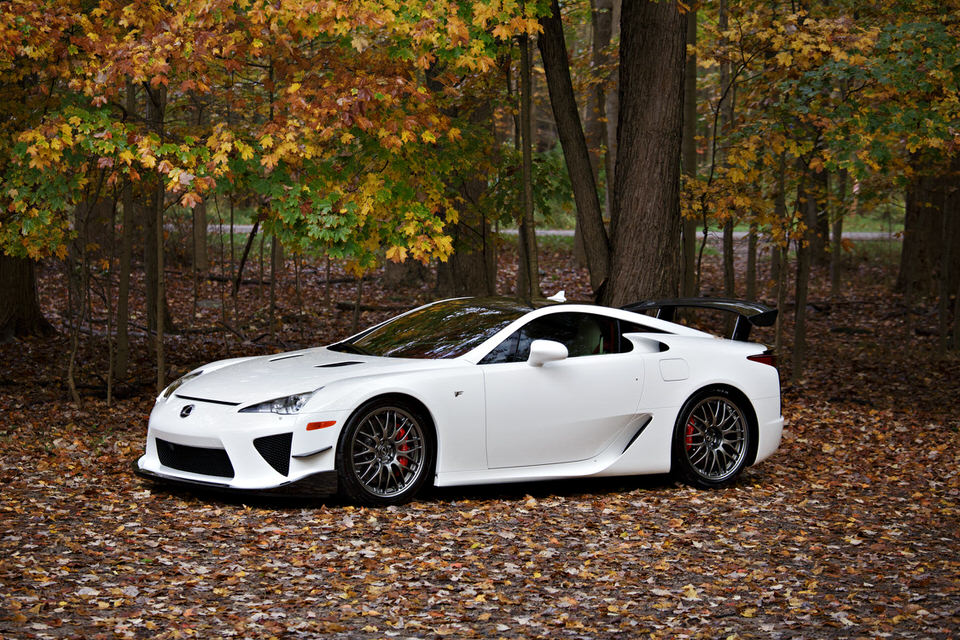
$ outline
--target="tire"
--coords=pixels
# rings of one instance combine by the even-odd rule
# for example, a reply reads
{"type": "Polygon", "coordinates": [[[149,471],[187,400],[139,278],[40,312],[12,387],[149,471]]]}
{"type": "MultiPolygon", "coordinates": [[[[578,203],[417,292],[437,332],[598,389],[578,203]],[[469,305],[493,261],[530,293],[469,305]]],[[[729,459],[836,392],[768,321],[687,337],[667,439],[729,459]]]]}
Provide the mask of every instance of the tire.
{"type": "Polygon", "coordinates": [[[349,419],[341,435],[337,451],[336,464],[340,490],[347,498],[360,503],[375,506],[397,505],[409,502],[427,481],[432,473],[436,448],[431,430],[426,419],[415,408],[404,402],[387,398],[369,402],[358,409],[349,419]]]}
{"type": "Polygon", "coordinates": [[[744,469],[752,443],[752,439],[748,416],[738,400],[733,398],[727,389],[719,388],[708,388],[698,392],[688,399],[677,416],[672,443],[672,460],[674,474],[681,480],[693,486],[704,488],[716,488],[730,485],[744,469]]]}

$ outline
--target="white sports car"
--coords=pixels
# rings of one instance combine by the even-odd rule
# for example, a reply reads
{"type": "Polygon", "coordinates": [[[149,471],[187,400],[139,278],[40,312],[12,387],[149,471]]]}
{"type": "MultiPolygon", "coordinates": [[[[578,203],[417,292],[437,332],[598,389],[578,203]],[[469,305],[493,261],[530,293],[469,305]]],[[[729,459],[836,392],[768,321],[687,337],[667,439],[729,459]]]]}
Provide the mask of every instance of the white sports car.
{"type": "Polygon", "coordinates": [[[138,474],[152,479],[231,490],[328,494],[338,491],[356,502],[379,505],[407,502],[427,483],[442,486],[671,472],[695,486],[714,487],[730,484],[744,468],[772,455],[780,442],[782,427],[779,378],[773,355],[764,346],[746,341],[751,325],[770,325],[777,312],[760,305],[731,300],[689,299],[638,303],[622,309],[547,301],[527,303],[505,298],[461,298],[426,304],[333,345],[274,355],[223,360],[200,367],[174,382],[158,397],[150,418],[145,453],[134,465],[138,474]],[[669,321],[679,307],[707,307],[737,314],[733,339],[724,339],[669,321]],[[656,309],[659,318],[639,313],[656,309]]]}

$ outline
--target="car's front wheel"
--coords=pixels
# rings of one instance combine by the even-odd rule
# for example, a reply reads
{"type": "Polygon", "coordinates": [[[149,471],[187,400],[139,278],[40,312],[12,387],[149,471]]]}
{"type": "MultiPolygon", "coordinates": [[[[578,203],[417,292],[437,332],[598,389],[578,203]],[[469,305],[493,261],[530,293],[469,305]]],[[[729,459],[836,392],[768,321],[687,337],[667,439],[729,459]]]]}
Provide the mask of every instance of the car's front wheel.
{"type": "Polygon", "coordinates": [[[386,399],[369,402],[352,415],[344,429],[337,452],[337,467],[341,491],[348,497],[358,502],[375,506],[401,504],[410,501],[427,480],[432,469],[435,452],[432,436],[425,419],[416,409],[401,401],[386,399]]]}
{"type": "Polygon", "coordinates": [[[685,403],[678,416],[673,435],[673,458],[674,472],[682,480],[697,487],[712,488],[728,485],[738,476],[745,466],[750,444],[751,435],[747,416],[738,402],[725,388],[704,389],[694,395],[685,403]]]}

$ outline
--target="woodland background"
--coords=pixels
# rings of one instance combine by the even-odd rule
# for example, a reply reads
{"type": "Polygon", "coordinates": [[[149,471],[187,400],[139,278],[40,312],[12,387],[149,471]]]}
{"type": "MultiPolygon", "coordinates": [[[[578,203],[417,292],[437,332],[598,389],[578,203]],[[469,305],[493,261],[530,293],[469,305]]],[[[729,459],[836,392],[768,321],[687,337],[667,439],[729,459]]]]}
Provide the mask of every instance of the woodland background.
{"type": "Polygon", "coordinates": [[[0,637],[349,636],[605,637],[621,634],[757,637],[952,637],[960,628],[957,541],[960,252],[957,125],[960,120],[960,5],[948,2],[519,2],[495,0],[380,2],[11,0],[0,18],[0,482],[0,637]],[[435,491],[410,507],[374,511],[330,501],[252,503],[152,488],[132,476],[153,397],[166,383],[205,361],[323,344],[426,301],[447,295],[550,294],[563,288],[570,298],[621,304],[648,297],[701,294],[757,298],[781,309],[779,325],[756,334],[780,355],[787,432],[780,452],[727,491],[704,493],[658,478],[435,491]],[[849,240],[849,230],[883,232],[881,240],[849,240]],[[574,237],[536,237],[537,229],[573,229],[574,237]]]}

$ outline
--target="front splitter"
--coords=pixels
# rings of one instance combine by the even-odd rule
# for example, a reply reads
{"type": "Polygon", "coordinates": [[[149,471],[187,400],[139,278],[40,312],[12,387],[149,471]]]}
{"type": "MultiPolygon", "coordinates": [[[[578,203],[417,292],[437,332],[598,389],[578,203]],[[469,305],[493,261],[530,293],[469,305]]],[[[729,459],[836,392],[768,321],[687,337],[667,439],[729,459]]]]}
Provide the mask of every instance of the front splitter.
{"type": "Polygon", "coordinates": [[[338,489],[338,483],[337,474],[335,470],[321,472],[273,487],[261,489],[241,489],[233,487],[225,483],[191,480],[166,475],[141,469],[135,460],[132,464],[134,473],[138,476],[158,484],[168,485],[203,491],[238,495],[276,497],[326,497],[336,494],[338,489]]]}

